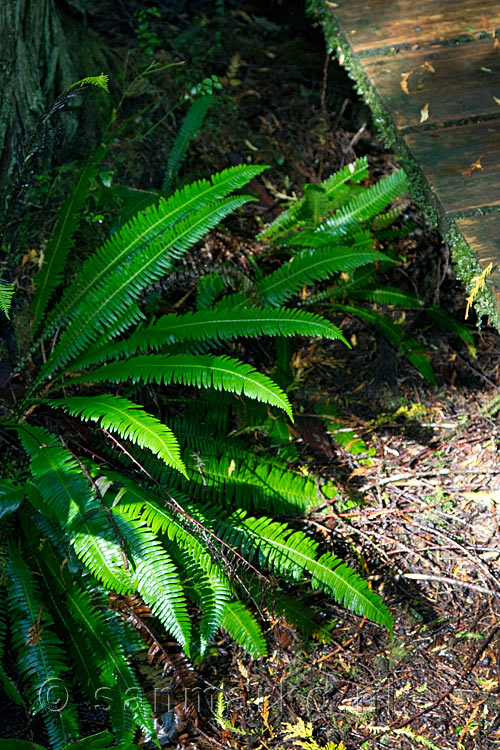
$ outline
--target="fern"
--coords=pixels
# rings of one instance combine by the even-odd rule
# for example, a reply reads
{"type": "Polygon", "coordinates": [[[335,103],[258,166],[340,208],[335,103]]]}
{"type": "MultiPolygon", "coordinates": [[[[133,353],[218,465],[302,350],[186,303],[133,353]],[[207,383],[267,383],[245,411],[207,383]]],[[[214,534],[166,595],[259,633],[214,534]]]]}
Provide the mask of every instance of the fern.
{"type": "Polygon", "coordinates": [[[100,146],[80,171],[75,186],[68,196],[59,212],[55,231],[50,238],[44,250],[42,267],[34,279],[35,291],[31,304],[31,312],[33,317],[32,330],[35,335],[41,323],[48,304],[55,290],[63,280],[64,268],[67,257],[74,244],[74,236],[78,228],[81,216],[81,212],[88,195],[96,174],[98,162],[102,159],[106,150],[104,146],[100,146]]]}
{"type": "MultiPolygon", "coordinates": [[[[292,414],[290,404],[286,395],[273,381],[250,366],[230,357],[206,355],[186,355],[169,356],[159,355],[148,355],[133,357],[124,362],[119,361],[72,379],[72,383],[83,382],[98,382],[102,381],[118,383],[127,381],[149,383],[178,383],[200,387],[209,387],[244,395],[283,409],[292,420],[292,414]]],[[[59,401],[61,406],[77,402],[68,399],[59,401]]]]}
{"type": "Polygon", "coordinates": [[[239,601],[227,603],[222,622],[223,629],[238,643],[249,653],[256,658],[267,655],[267,647],[260,626],[250,611],[239,601]]]}
{"type": "MultiPolygon", "coordinates": [[[[180,447],[171,430],[157,419],[146,412],[138,405],[124,398],[107,394],[103,394],[99,396],[77,396],[60,399],[46,400],[47,404],[60,408],[74,416],[79,416],[83,419],[98,422],[102,429],[114,432],[135,444],[149,448],[154,454],[158,456],[168,465],[186,474],[185,468],[180,455],[180,447]]],[[[98,380],[98,376],[93,377],[98,380]]]]}
{"type": "Polygon", "coordinates": [[[370,249],[372,242],[364,238],[360,243],[350,247],[336,247],[304,252],[294,258],[291,263],[282,265],[278,270],[263,279],[258,285],[259,292],[265,303],[279,305],[297,293],[302,287],[327,278],[338,272],[351,272],[362,266],[375,261],[390,260],[383,254],[370,249]]]}
{"type": "Polygon", "coordinates": [[[8,568],[10,582],[8,599],[11,612],[16,625],[13,634],[13,643],[18,656],[19,668],[29,686],[29,694],[34,714],[43,711],[46,726],[53,750],[61,750],[67,742],[77,736],[76,712],[69,699],[63,710],[46,711],[50,700],[50,692],[46,686],[64,684],[64,678],[68,672],[64,651],[60,641],[53,629],[53,620],[41,596],[33,575],[22,558],[19,550],[11,546],[8,568]]]}
{"type": "Polygon", "coordinates": [[[210,180],[200,180],[177,191],[167,200],[160,200],[158,204],[150,206],[135,216],[97,250],[84,265],[76,281],[67,288],[59,304],[51,315],[43,332],[43,337],[55,330],[56,326],[74,316],[80,305],[86,300],[88,295],[109,276],[112,271],[131,259],[138,251],[159,238],[183,219],[192,214],[198,214],[203,208],[214,205],[235,190],[240,188],[266,168],[242,165],[229,168],[215,175],[210,180]]]}
{"type": "Polygon", "coordinates": [[[286,525],[265,517],[255,518],[247,518],[243,512],[239,511],[225,523],[216,524],[219,533],[231,543],[237,540],[239,544],[253,554],[258,554],[260,562],[292,580],[299,580],[305,570],[311,574],[313,587],[324,590],[346,607],[392,630],[392,618],[389,611],[377,595],[370,590],[367,583],[354,571],[333,555],[326,553],[318,558],[316,552],[318,543],[308,537],[302,532],[295,532],[286,525]]]}
{"type": "Polygon", "coordinates": [[[166,345],[183,342],[204,342],[211,341],[215,344],[241,337],[280,336],[292,336],[297,335],[344,340],[339,329],[320,316],[303,311],[271,308],[255,308],[233,310],[230,305],[223,308],[207,309],[196,312],[189,312],[183,315],[169,314],[148,326],[139,328],[129,337],[121,341],[112,343],[100,348],[95,348],[87,355],[79,358],[71,365],[78,368],[120,357],[129,357],[137,352],[150,350],[157,351],[166,345]]]}
{"type": "MultiPolygon", "coordinates": [[[[366,157],[364,157],[346,166],[340,171],[335,173],[321,184],[322,191],[325,196],[333,200],[347,183],[359,183],[368,176],[368,162],[366,157]]],[[[274,220],[270,226],[260,233],[259,238],[264,239],[275,239],[293,229],[300,227],[301,220],[307,200],[307,196],[304,196],[274,220]]]]}
{"type": "Polygon", "coordinates": [[[191,104],[186,116],[171,149],[168,160],[162,187],[163,193],[169,193],[174,185],[176,181],[178,173],[184,159],[190,141],[198,134],[200,130],[207,112],[213,101],[213,96],[202,96],[191,104]]]}
{"type": "Polygon", "coordinates": [[[9,320],[9,313],[12,302],[12,298],[14,293],[14,284],[0,279],[0,309],[9,320]]]}

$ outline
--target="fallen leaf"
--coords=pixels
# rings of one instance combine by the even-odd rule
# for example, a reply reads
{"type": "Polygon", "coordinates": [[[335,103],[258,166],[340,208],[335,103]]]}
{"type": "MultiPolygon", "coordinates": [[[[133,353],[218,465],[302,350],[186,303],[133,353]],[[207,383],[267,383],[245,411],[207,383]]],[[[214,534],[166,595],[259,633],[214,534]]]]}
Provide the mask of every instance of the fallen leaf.
{"type": "Polygon", "coordinates": [[[500,106],[500,98],[498,98],[494,96],[493,97],[496,103],[500,106]]]}
{"type": "MultiPolygon", "coordinates": [[[[477,170],[482,170],[483,168],[481,161],[483,157],[481,154],[478,159],[474,162],[472,163],[470,167],[462,172],[463,175],[467,176],[471,176],[474,171],[477,170]]],[[[500,105],[500,100],[496,102],[500,105]]]]}
{"type": "Polygon", "coordinates": [[[436,72],[434,67],[433,66],[429,61],[425,61],[423,65],[423,67],[427,68],[430,72],[434,73],[436,72]]]}
{"type": "Polygon", "coordinates": [[[428,103],[421,109],[420,114],[420,123],[423,123],[427,121],[429,117],[429,105],[428,103]]]}
{"type": "Polygon", "coordinates": [[[234,459],[232,459],[229,465],[228,470],[228,476],[230,477],[234,471],[236,467],[236,465],[234,459]]]}
{"type": "Polygon", "coordinates": [[[500,43],[499,39],[495,37],[493,41],[493,44],[494,48],[500,48],[500,43]]]}
{"type": "Polygon", "coordinates": [[[488,17],[482,13],[481,18],[483,25],[483,29],[485,32],[489,32],[490,28],[490,23],[488,17]]]}
{"type": "Polygon", "coordinates": [[[408,80],[414,71],[410,71],[410,72],[401,74],[402,78],[401,82],[400,83],[402,90],[409,96],[408,80]]]}

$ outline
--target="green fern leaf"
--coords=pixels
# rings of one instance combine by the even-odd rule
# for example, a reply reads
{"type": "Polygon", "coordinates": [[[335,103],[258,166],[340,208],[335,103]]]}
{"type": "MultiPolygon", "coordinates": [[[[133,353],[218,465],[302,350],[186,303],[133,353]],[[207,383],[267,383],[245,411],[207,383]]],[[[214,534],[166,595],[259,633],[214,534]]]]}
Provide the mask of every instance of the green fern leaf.
{"type": "Polygon", "coordinates": [[[141,521],[132,519],[117,506],[112,511],[120,532],[125,542],[134,567],[134,583],[141,596],[161,622],[167,631],[171,633],[182,646],[188,655],[191,638],[191,625],[182,586],[174,563],[152,531],[141,521]]]}
{"type": "Polygon", "coordinates": [[[404,171],[400,170],[383,178],[370,188],[360,194],[355,198],[344,205],[317,229],[303,232],[293,239],[293,244],[316,248],[342,238],[358,230],[365,223],[382,211],[385,207],[391,203],[407,189],[407,179],[404,171]]]}
{"type": "MultiPolygon", "coordinates": [[[[365,179],[368,174],[368,161],[366,157],[362,158],[346,166],[326,180],[320,186],[327,197],[332,198],[349,182],[357,183],[365,179]]],[[[258,235],[258,239],[275,239],[291,230],[299,227],[302,212],[306,201],[306,196],[296,202],[286,211],[276,218],[268,228],[258,235]]]]}
{"type": "Polygon", "coordinates": [[[350,272],[364,265],[379,260],[391,261],[388,257],[371,249],[372,241],[363,240],[360,244],[349,247],[330,247],[319,250],[304,252],[298,255],[289,263],[284,265],[258,283],[258,290],[264,302],[273,305],[280,305],[299,291],[302,287],[327,278],[338,272],[350,272]]]}
{"type": "Polygon", "coordinates": [[[208,95],[199,98],[192,103],[187,113],[177,136],[172,146],[169,156],[162,186],[163,193],[169,193],[175,184],[179,170],[184,160],[187,149],[190,142],[199,132],[201,128],[207,112],[213,101],[213,96],[208,95]]]}
{"type": "Polygon", "coordinates": [[[251,655],[256,658],[267,655],[267,646],[259,624],[251,612],[239,601],[234,601],[227,604],[224,616],[222,622],[222,626],[225,631],[251,655]]]}
{"type": "Polygon", "coordinates": [[[319,589],[323,589],[341,604],[360,615],[365,616],[392,631],[392,616],[377,594],[373,593],[366,582],[361,577],[338,558],[328,553],[324,554],[318,559],[316,553],[319,544],[301,532],[295,532],[285,524],[279,523],[267,518],[246,518],[241,510],[229,518],[227,523],[217,525],[218,531],[234,543],[238,542],[247,552],[258,554],[261,564],[272,568],[283,576],[299,581],[304,571],[308,571],[312,577],[312,585],[319,589]]]}
{"type": "Polygon", "coordinates": [[[68,87],[65,91],[65,93],[72,91],[76,88],[80,89],[86,87],[90,85],[100,88],[109,93],[108,83],[109,79],[108,75],[102,74],[98,76],[92,76],[86,77],[80,80],[75,82],[68,87]]]}
{"type": "Polygon", "coordinates": [[[95,350],[73,362],[72,367],[78,368],[120,357],[129,357],[138,351],[159,350],[162,346],[180,342],[205,341],[210,340],[216,343],[238,337],[283,336],[303,335],[313,337],[317,336],[345,341],[340,330],[321,316],[294,309],[256,308],[232,310],[231,306],[227,307],[187,313],[183,315],[168,314],[146,327],[140,328],[125,340],[112,343],[95,350]]]}
{"type": "Polygon", "coordinates": [[[21,706],[25,705],[24,701],[16,686],[7,674],[2,663],[5,651],[5,643],[8,621],[5,600],[5,591],[2,590],[0,600],[0,685],[7,697],[16,704],[21,706]]]}
{"type": "Polygon", "coordinates": [[[19,667],[28,685],[28,692],[34,714],[42,712],[53,750],[60,750],[72,739],[76,738],[78,734],[75,709],[69,697],[63,711],[54,711],[49,709],[51,698],[47,686],[53,684],[64,684],[64,677],[69,673],[65,653],[57,636],[53,630],[53,620],[41,595],[33,575],[22,558],[20,551],[11,546],[9,563],[7,569],[10,581],[8,596],[9,607],[15,622],[12,636],[14,647],[18,656],[19,667]]]}
{"type": "Polygon", "coordinates": [[[34,483],[41,496],[43,504],[39,509],[48,518],[66,526],[74,516],[84,512],[85,507],[92,501],[92,489],[82,473],[81,468],[70,452],[63,447],[59,438],[43,428],[24,423],[16,425],[8,425],[7,429],[15,431],[30,459],[30,467],[34,483]]]}
{"type": "Polygon", "coordinates": [[[24,492],[22,488],[14,484],[11,480],[5,479],[0,479],[0,518],[1,518],[15,511],[21,504],[24,498],[24,492]]]}
{"type": "Polygon", "coordinates": [[[112,271],[131,261],[139,251],[154,242],[156,247],[159,241],[162,252],[168,248],[170,236],[175,237],[174,226],[187,217],[193,215],[199,216],[201,210],[209,206],[214,206],[233,191],[242,187],[250,180],[267,167],[260,166],[237,165],[212,176],[210,180],[200,180],[177,191],[167,200],[161,199],[158,204],[150,206],[135,216],[110,238],[86,262],[76,280],[67,288],[59,304],[50,316],[42,333],[42,339],[50,334],[67,319],[74,317],[80,306],[96,288],[101,286],[108,278],[112,271]],[[171,232],[165,242],[161,242],[162,235],[171,232]]]}
{"type": "Polygon", "coordinates": [[[76,396],[63,399],[55,399],[44,401],[49,405],[62,409],[73,416],[77,416],[86,421],[91,421],[99,423],[102,429],[117,433],[123,438],[150,450],[168,465],[186,475],[186,471],[180,455],[180,447],[172,431],[157,419],[143,410],[140,406],[124,398],[108,394],[102,394],[97,396],[76,396]]]}
{"type": "Polygon", "coordinates": [[[33,318],[32,331],[34,335],[41,323],[47,306],[55,290],[62,281],[66,259],[74,243],[74,235],[78,228],[81,218],[83,206],[87,198],[97,170],[97,165],[105,153],[105,146],[100,146],[80,171],[75,185],[59,211],[56,228],[45,247],[42,267],[35,277],[34,281],[35,291],[30,307],[33,318]]]}
{"type": "MultiPolygon", "coordinates": [[[[84,382],[111,382],[116,383],[128,381],[136,382],[177,383],[199,387],[208,387],[244,395],[283,409],[293,421],[290,403],[285,393],[269,378],[248,365],[230,357],[207,355],[175,355],[171,356],[157,355],[145,355],[131,358],[125,362],[121,361],[104,366],[91,372],[72,379],[71,383],[84,382]]],[[[84,403],[84,399],[79,397],[47,402],[68,409],[68,404],[84,403]]],[[[107,396],[107,400],[119,398],[107,396]]],[[[137,436],[143,434],[139,429],[137,436]]],[[[92,403],[90,396],[87,400],[92,403]]]]}
{"type": "Polygon", "coordinates": [[[132,313],[131,304],[135,302],[146,287],[163,276],[171,267],[173,259],[180,257],[185,251],[234,210],[253,199],[245,195],[234,198],[228,198],[190,215],[159,237],[152,240],[126,264],[114,270],[109,277],[90,292],[86,300],[81,303],[76,317],[68,327],[60,342],[42,370],[36,384],[37,386],[46,378],[90,345],[103,334],[109,336],[110,328],[117,334],[117,321],[121,316],[123,329],[137,322],[132,313]]]}
{"type": "Polygon", "coordinates": [[[11,305],[14,292],[14,284],[0,279],[0,309],[5,315],[9,320],[10,316],[9,313],[11,305]]]}

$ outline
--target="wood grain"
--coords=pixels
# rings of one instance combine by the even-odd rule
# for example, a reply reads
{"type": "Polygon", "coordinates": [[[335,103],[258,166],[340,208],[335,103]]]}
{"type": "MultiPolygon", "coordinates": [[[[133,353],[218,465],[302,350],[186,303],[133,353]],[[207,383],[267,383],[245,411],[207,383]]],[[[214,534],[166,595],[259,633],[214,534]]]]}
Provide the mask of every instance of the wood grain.
{"type": "Polygon", "coordinates": [[[334,7],[329,6],[355,53],[359,53],[373,48],[406,44],[426,44],[437,41],[456,39],[468,33],[468,28],[476,32],[500,28],[500,3],[486,0],[440,0],[367,0],[337,0],[334,7]]]}
{"type": "Polygon", "coordinates": [[[484,269],[493,264],[492,272],[487,277],[494,286],[498,301],[500,302],[500,213],[487,214],[489,215],[469,217],[461,219],[456,222],[459,229],[468,243],[476,252],[480,265],[484,269]]]}
{"type": "Polygon", "coordinates": [[[436,124],[474,117],[500,116],[500,104],[494,99],[500,97],[500,50],[494,46],[492,38],[459,45],[427,48],[416,51],[404,50],[392,55],[361,58],[361,62],[368,74],[370,81],[390,111],[398,128],[421,126],[421,113],[424,107],[428,108],[427,124],[436,124]]]}
{"type": "Polygon", "coordinates": [[[489,121],[488,122],[424,131],[406,135],[405,139],[414,157],[442,205],[447,212],[472,210],[485,206],[493,206],[500,205],[500,121],[489,121]],[[481,168],[472,168],[479,161],[481,168]]]}

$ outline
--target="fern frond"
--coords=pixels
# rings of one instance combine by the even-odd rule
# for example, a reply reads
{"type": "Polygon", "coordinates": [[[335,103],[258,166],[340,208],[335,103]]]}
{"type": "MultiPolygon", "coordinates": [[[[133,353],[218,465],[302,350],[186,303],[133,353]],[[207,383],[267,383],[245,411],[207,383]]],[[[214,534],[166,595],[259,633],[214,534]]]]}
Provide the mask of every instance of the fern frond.
{"type": "MultiPolygon", "coordinates": [[[[334,198],[336,193],[349,182],[358,183],[367,177],[368,173],[368,161],[366,157],[362,157],[335,173],[321,184],[322,189],[328,198],[334,198]]],[[[258,235],[258,239],[275,239],[280,235],[285,234],[289,231],[298,227],[303,209],[306,202],[306,195],[274,220],[271,225],[258,235]]]]}
{"type": "Polygon", "coordinates": [[[24,489],[10,480],[1,478],[0,481],[0,518],[1,518],[15,511],[21,504],[24,498],[24,489]]]}
{"type": "Polygon", "coordinates": [[[5,315],[9,319],[10,317],[9,313],[11,305],[14,292],[14,284],[11,282],[7,282],[1,279],[0,280],[0,309],[5,315]]]}
{"type": "Polygon", "coordinates": [[[408,185],[405,173],[401,169],[383,178],[358,196],[341,207],[317,229],[303,232],[294,240],[294,244],[310,247],[318,247],[340,239],[356,231],[365,223],[382,211],[385,207],[389,205],[406,190],[408,185]]]}
{"type": "Polygon", "coordinates": [[[92,489],[81,472],[81,468],[70,452],[62,446],[60,439],[55,435],[40,427],[24,423],[16,425],[7,425],[8,429],[16,432],[30,460],[30,468],[34,483],[40,494],[44,504],[40,509],[48,519],[54,520],[64,526],[74,517],[83,511],[92,502],[92,489]]]}
{"type": "Polygon", "coordinates": [[[34,278],[35,292],[31,302],[30,310],[33,316],[32,333],[34,336],[41,323],[48,304],[55,290],[62,281],[66,259],[74,243],[74,236],[80,224],[82,209],[96,175],[97,165],[104,155],[106,148],[101,144],[80,171],[76,183],[59,211],[56,227],[45,248],[42,267],[34,278]]]}
{"type": "Polygon", "coordinates": [[[222,622],[227,604],[233,597],[232,589],[224,578],[216,574],[216,568],[212,566],[210,572],[206,572],[188,550],[181,546],[170,544],[169,548],[171,553],[180,569],[187,595],[201,610],[199,651],[203,654],[215,635],[222,622]]]}
{"type": "Polygon", "coordinates": [[[425,349],[416,338],[412,337],[404,339],[402,325],[395,324],[385,316],[372,310],[355,306],[334,304],[330,306],[332,310],[338,310],[352,314],[368,322],[377,327],[394,347],[409,360],[422,376],[434,384],[437,382],[429,357],[425,352],[425,349]]]}
{"type": "Polygon", "coordinates": [[[265,517],[255,518],[246,518],[243,511],[238,511],[224,523],[217,523],[218,534],[238,544],[249,553],[258,554],[260,564],[269,567],[292,580],[300,580],[305,570],[311,574],[313,587],[324,590],[345,607],[387,628],[392,631],[392,616],[377,594],[371,591],[366,581],[339,559],[329,553],[324,554],[318,559],[316,551],[319,544],[302,532],[294,531],[288,526],[265,517]]]}
{"type": "Polygon", "coordinates": [[[219,274],[214,272],[205,274],[201,277],[198,283],[196,293],[196,308],[200,311],[212,306],[217,298],[226,288],[226,284],[224,278],[219,274]]]}
{"type": "Polygon", "coordinates": [[[223,629],[250,654],[255,658],[267,655],[267,646],[261,628],[259,624],[251,612],[245,607],[241,601],[238,600],[227,603],[222,623],[223,629]]]}
{"type": "Polygon", "coordinates": [[[373,242],[364,240],[360,244],[349,247],[331,247],[303,252],[293,258],[290,263],[284,264],[273,273],[266,277],[256,286],[265,304],[280,305],[299,291],[302,287],[327,278],[338,272],[350,272],[366,264],[381,260],[388,261],[388,257],[376,251],[369,249],[373,242]]]}
{"type": "Polygon", "coordinates": [[[94,342],[102,334],[109,335],[111,327],[116,336],[119,317],[123,319],[122,330],[137,322],[130,307],[139,297],[146,287],[163,276],[171,266],[174,259],[180,257],[184,252],[224,218],[237,208],[254,199],[247,196],[240,196],[235,198],[228,198],[188,216],[158,238],[154,239],[126,264],[112,272],[109,277],[92,290],[85,301],[81,302],[78,313],[67,329],[60,342],[42,370],[36,384],[38,385],[46,378],[94,342]]]}
{"type": "Polygon", "coordinates": [[[380,288],[362,288],[354,290],[350,293],[350,297],[356,299],[362,299],[373,302],[401,307],[417,308],[425,306],[425,301],[413,295],[407,294],[396,288],[388,286],[380,288]]]}
{"type": "Polygon", "coordinates": [[[51,399],[44,402],[54,407],[60,408],[73,416],[77,416],[86,421],[91,421],[99,423],[102,429],[117,433],[123,438],[150,450],[168,465],[185,474],[185,468],[180,455],[180,447],[172,431],[159,420],[146,412],[139,405],[124,398],[108,394],[102,394],[95,396],[76,396],[63,399],[51,399]]]}
{"type": "Polygon", "coordinates": [[[58,711],[48,710],[50,705],[50,691],[47,686],[64,684],[64,679],[68,674],[66,656],[59,639],[53,630],[53,620],[45,602],[42,598],[33,574],[22,558],[20,551],[11,545],[8,572],[10,581],[8,596],[9,608],[15,622],[12,635],[13,643],[18,656],[19,667],[28,685],[28,692],[34,714],[42,711],[53,750],[60,750],[71,740],[78,736],[75,708],[69,698],[64,710],[58,711]]]}
{"type": "Polygon", "coordinates": [[[145,524],[143,520],[132,519],[117,506],[111,510],[127,547],[128,553],[134,567],[134,584],[142,598],[169,633],[171,633],[182,646],[188,655],[191,638],[191,624],[187,610],[185,597],[178,573],[173,561],[154,534],[145,524]]]}
{"type": "Polygon", "coordinates": [[[345,340],[340,330],[324,318],[318,315],[294,309],[256,308],[232,310],[230,306],[224,308],[208,309],[196,312],[189,312],[183,315],[168,314],[148,326],[140,328],[125,340],[110,343],[100,349],[96,348],[73,363],[71,367],[78,368],[120,357],[129,357],[138,351],[159,350],[162,346],[178,342],[211,341],[217,343],[239,337],[258,337],[265,335],[276,337],[301,335],[306,336],[345,340]]]}
{"type": "Polygon", "coordinates": [[[171,149],[169,155],[162,187],[163,193],[169,193],[175,184],[181,165],[184,160],[187,149],[190,142],[199,132],[201,128],[207,112],[213,101],[213,96],[208,95],[199,98],[191,104],[171,149]]]}
{"type": "Polygon", "coordinates": [[[109,82],[109,78],[107,74],[101,74],[98,76],[92,76],[86,77],[80,80],[75,82],[68,87],[65,91],[65,93],[91,85],[100,88],[109,93],[108,82],[109,82]]]}
{"type": "MultiPolygon", "coordinates": [[[[135,216],[105,242],[86,262],[76,280],[67,288],[60,302],[50,315],[41,337],[49,335],[66,320],[73,317],[80,306],[94,290],[106,280],[113,270],[134,258],[138,251],[158,240],[182,220],[191,215],[198,215],[203,208],[214,205],[232,192],[242,187],[250,180],[266,168],[261,166],[237,165],[212,176],[210,180],[200,180],[177,191],[167,200],[161,199],[158,204],[150,206],[135,216]]],[[[166,250],[168,246],[168,239],[164,244],[166,250]]]]}
{"type": "MultiPolygon", "coordinates": [[[[227,356],[199,355],[143,355],[106,365],[89,373],[71,379],[71,383],[84,382],[110,382],[117,383],[129,381],[135,383],[139,382],[174,383],[192,386],[212,388],[245,395],[256,400],[281,408],[293,419],[290,403],[286,395],[272,380],[249,365],[227,356]]],[[[67,409],[68,404],[77,403],[74,396],[69,398],[48,402],[67,409]]],[[[107,399],[115,399],[119,397],[108,396],[107,399]]],[[[83,398],[78,397],[79,401],[84,402],[83,398]]],[[[87,397],[90,404],[92,397],[87,397]]]]}
{"type": "Polygon", "coordinates": [[[0,685],[7,697],[16,704],[22,706],[24,705],[24,701],[16,686],[7,674],[5,670],[2,662],[5,651],[5,642],[7,631],[8,619],[5,598],[5,592],[2,587],[0,591],[0,679],[0,685]]]}

